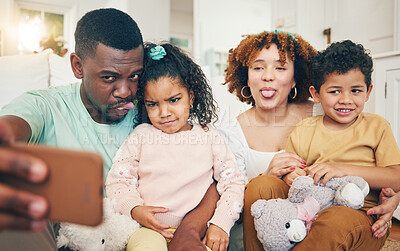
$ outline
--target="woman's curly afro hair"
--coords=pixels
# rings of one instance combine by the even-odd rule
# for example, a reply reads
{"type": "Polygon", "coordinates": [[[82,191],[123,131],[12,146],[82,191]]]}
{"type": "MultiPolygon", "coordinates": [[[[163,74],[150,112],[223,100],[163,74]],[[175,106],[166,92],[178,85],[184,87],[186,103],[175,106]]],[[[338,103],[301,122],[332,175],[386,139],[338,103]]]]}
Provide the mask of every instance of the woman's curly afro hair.
{"type": "Polygon", "coordinates": [[[150,56],[150,50],[158,45],[151,43],[145,43],[144,48],[144,69],[139,81],[137,95],[136,94],[138,113],[134,122],[137,125],[144,122],[151,123],[146,112],[144,101],[144,93],[146,85],[149,81],[156,81],[164,76],[173,79],[178,78],[183,86],[187,88],[188,92],[193,91],[194,95],[193,106],[190,111],[189,120],[200,124],[202,128],[206,129],[208,124],[217,120],[217,106],[212,94],[211,88],[201,68],[181,49],[169,43],[165,42],[160,44],[164,49],[166,54],[161,60],[153,60],[150,56]]]}
{"type": "Polygon", "coordinates": [[[247,35],[240,43],[237,47],[229,51],[228,66],[225,70],[225,80],[224,84],[228,84],[228,91],[236,94],[240,101],[245,102],[254,106],[256,101],[251,97],[246,98],[241,95],[241,89],[248,84],[248,70],[251,65],[259,53],[264,48],[269,48],[272,44],[276,44],[279,51],[280,63],[285,64],[287,55],[294,63],[294,79],[296,83],[297,95],[295,99],[288,98],[289,103],[294,102],[299,103],[306,102],[310,96],[309,89],[311,82],[311,62],[313,58],[317,53],[315,49],[299,35],[280,31],[270,32],[265,31],[259,34],[247,35]]]}

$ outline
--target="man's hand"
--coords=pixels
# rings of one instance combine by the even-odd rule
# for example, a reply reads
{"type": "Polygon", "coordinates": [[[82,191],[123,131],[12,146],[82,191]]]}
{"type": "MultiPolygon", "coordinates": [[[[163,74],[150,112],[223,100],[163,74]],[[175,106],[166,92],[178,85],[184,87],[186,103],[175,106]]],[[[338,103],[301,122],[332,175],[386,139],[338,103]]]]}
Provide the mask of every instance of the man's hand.
{"type": "Polygon", "coordinates": [[[379,238],[385,235],[388,229],[394,212],[399,204],[400,200],[400,192],[396,193],[390,188],[383,188],[380,194],[380,200],[379,205],[368,210],[367,213],[369,215],[374,214],[378,215],[378,219],[371,227],[374,237],[379,238]]]}
{"type": "MultiPolygon", "coordinates": [[[[0,229],[13,229],[37,231],[43,230],[46,225],[45,217],[48,210],[48,203],[43,197],[32,194],[27,191],[21,191],[7,185],[0,183],[0,229]]],[[[12,175],[20,178],[28,182],[37,183],[42,181],[48,176],[48,171],[44,162],[38,159],[28,155],[15,152],[4,146],[11,144],[14,140],[13,131],[8,124],[0,120],[0,149],[0,175],[3,176],[3,180],[12,175]]]]}
{"type": "Polygon", "coordinates": [[[222,229],[219,227],[215,225],[211,224],[209,227],[203,240],[203,243],[209,247],[212,251],[226,251],[228,247],[229,243],[229,237],[227,233],[222,229]]]}
{"type": "Polygon", "coordinates": [[[187,226],[179,226],[179,227],[175,233],[173,238],[169,244],[168,246],[168,250],[171,251],[207,251],[206,245],[202,243],[198,232],[194,230],[194,229],[187,226]],[[178,229],[180,231],[180,235],[178,231],[178,229]]]}
{"type": "Polygon", "coordinates": [[[207,249],[205,245],[201,241],[202,238],[207,230],[207,223],[213,215],[216,207],[217,202],[219,199],[219,195],[216,189],[216,183],[211,184],[202,200],[198,206],[186,215],[174,234],[174,236],[168,246],[168,251],[206,251],[207,249]]]}
{"type": "Polygon", "coordinates": [[[173,234],[168,231],[166,231],[172,227],[159,221],[155,218],[154,214],[159,213],[164,213],[168,212],[169,209],[163,207],[145,206],[135,206],[131,211],[131,217],[135,220],[140,224],[148,228],[158,232],[166,238],[173,238],[173,234]]]}

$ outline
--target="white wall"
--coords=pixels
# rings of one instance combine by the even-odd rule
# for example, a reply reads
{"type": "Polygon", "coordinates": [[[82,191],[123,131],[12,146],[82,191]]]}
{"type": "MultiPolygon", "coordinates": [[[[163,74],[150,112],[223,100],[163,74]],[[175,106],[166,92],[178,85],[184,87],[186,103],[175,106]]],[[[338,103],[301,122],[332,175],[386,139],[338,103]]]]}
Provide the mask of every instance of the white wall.
{"type": "Polygon", "coordinates": [[[193,56],[193,10],[192,12],[175,10],[171,10],[170,21],[170,35],[176,37],[186,38],[190,40],[191,44],[189,49],[188,50],[193,56]]]}
{"type": "Polygon", "coordinates": [[[155,41],[168,40],[170,32],[170,0],[125,0],[128,1],[128,8],[126,12],[131,15],[138,24],[142,32],[143,37],[145,41],[155,41]]]}
{"type": "Polygon", "coordinates": [[[194,44],[195,42],[194,56],[201,64],[205,64],[206,52],[211,49],[226,51],[238,45],[244,34],[258,33],[271,28],[271,17],[270,0],[194,0],[194,44]]]}
{"type": "MultiPolygon", "coordinates": [[[[362,44],[374,54],[395,50],[395,36],[397,32],[395,25],[395,14],[399,9],[398,4],[399,0],[350,0],[288,0],[284,1],[278,0],[271,0],[272,11],[272,24],[274,28],[278,20],[284,20],[282,29],[300,34],[304,38],[312,44],[318,50],[324,49],[327,45],[327,40],[322,31],[327,28],[331,28],[331,42],[349,39],[362,44]]],[[[397,24],[399,22],[397,13],[397,24]]]]}
{"type": "Polygon", "coordinates": [[[364,0],[354,0],[350,1],[342,0],[336,0],[336,12],[333,17],[333,25],[332,36],[333,40],[339,40],[349,38],[363,44],[365,47],[370,49],[373,54],[391,51],[394,49],[394,0],[388,0],[383,1],[379,0],[369,0],[367,5],[364,0]]]}

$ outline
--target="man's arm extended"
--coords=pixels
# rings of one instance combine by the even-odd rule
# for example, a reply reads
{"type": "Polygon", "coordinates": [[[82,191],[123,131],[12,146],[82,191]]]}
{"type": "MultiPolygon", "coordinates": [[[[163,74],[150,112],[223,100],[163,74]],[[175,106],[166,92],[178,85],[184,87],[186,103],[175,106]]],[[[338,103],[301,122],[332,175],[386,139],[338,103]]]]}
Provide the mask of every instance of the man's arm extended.
{"type": "Polygon", "coordinates": [[[216,183],[214,182],[209,188],[206,193],[199,205],[197,207],[187,214],[174,234],[174,236],[169,245],[167,249],[172,251],[199,250],[206,250],[205,245],[201,241],[207,229],[207,223],[213,215],[216,207],[217,202],[219,199],[219,195],[216,189],[216,183]]]}

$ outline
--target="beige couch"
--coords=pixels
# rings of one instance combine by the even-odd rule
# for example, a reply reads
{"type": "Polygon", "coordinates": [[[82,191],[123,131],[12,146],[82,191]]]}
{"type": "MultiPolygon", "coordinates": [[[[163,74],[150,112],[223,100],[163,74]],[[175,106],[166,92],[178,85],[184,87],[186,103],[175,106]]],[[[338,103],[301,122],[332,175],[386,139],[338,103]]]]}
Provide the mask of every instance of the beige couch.
{"type": "Polygon", "coordinates": [[[0,57],[0,74],[1,78],[0,89],[0,107],[2,107],[16,97],[26,91],[40,89],[44,89],[53,86],[62,85],[78,81],[74,76],[71,69],[68,57],[64,58],[52,53],[51,49],[37,54],[25,55],[6,56],[0,57]]]}

